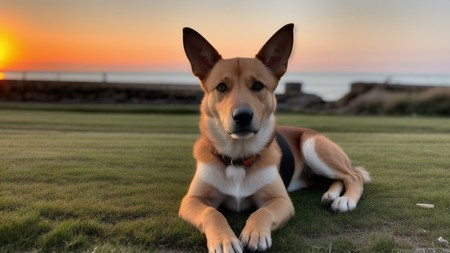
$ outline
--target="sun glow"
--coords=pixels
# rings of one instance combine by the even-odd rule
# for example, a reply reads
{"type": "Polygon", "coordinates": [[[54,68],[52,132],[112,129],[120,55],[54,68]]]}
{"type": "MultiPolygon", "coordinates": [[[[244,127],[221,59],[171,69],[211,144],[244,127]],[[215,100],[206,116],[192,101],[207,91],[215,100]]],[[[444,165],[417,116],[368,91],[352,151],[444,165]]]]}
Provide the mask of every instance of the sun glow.
{"type": "Polygon", "coordinates": [[[3,38],[0,38],[0,69],[4,68],[6,66],[4,66],[8,57],[7,53],[8,51],[8,46],[6,42],[3,38]]]}
{"type": "MultiPolygon", "coordinates": [[[[0,31],[0,71],[2,71],[6,68],[10,67],[10,64],[13,62],[14,58],[14,49],[12,41],[9,36],[3,32],[0,31]]],[[[2,78],[4,74],[0,74],[0,78],[2,78]]]]}

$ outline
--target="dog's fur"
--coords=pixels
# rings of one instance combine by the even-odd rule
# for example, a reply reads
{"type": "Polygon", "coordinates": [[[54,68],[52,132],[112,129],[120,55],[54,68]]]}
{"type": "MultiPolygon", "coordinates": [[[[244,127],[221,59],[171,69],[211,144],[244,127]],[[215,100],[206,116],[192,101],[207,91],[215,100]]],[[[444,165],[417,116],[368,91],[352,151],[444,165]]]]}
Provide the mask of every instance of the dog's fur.
{"type": "Polygon", "coordinates": [[[186,27],[183,31],[183,39],[185,51],[195,75],[200,79],[202,88],[205,94],[201,106],[200,128],[201,136],[195,144],[193,153],[197,163],[197,169],[187,194],[182,201],[179,213],[181,218],[191,223],[206,235],[209,252],[243,252],[244,247],[254,250],[263,251],[271,247],[271,232],[284,224],[294,213],[294,208],[287,192],[316,184],[314,175],[333,179],[329,189],[322,197],[322,203],[331,204],[332,211],[345,212],[355,209],[363,190],[363,183],[370,180],[368,173],[361,167],[352,168],[348,157],[338,145],[313,130],[283,126],[276,126],[274,113],[276,108],[275,90],[280,79],[286,71],[293,44],[293,24],[288,24],[275,33],[257,54],[255,58],[243,58],[223,59],[210,43],[194,30],[186,27]],[[287,190],[279,174],[281,155],[280,147],[274,137],[276,132],[280,133],[287,142],[294,155],[295,169],[287,190]],[[252,206],[258,208],[249,217],[239,239],[235,236],[224,216],[216,209],[221,205],[239,211],[252,206]]]}

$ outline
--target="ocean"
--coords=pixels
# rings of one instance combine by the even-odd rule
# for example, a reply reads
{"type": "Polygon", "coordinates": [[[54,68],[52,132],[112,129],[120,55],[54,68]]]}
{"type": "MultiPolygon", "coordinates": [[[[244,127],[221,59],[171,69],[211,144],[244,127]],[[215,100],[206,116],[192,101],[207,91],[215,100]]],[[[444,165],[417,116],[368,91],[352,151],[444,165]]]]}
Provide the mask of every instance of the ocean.
{"type": "MultiPolygon", "coordinates": [[[[292,72],[286,74],[280,81],[279,87],[276,92],[280,93],[284,92],[285,83],[292,82],[297,82],[302,83],[302,88],[304,92],[318,95],[327,101],[332,101],[337,100],[345,95],[350,89],[351,82],[383,82],[399,84],[416,85],[427,85],[450,86],[450,74],[379,74],[357,73],[310,73],[292,72]]],[[[5,72],[4,79],[33,80],[58,81],[78,81],[95,82],[118,83],[147,83],[151,84],[155,83],[162,84],[199,84],[198,79],[188,72],[137,72],[133,73],[129,72],[107,72],[103,73],[99,72],[5,72]]]]}

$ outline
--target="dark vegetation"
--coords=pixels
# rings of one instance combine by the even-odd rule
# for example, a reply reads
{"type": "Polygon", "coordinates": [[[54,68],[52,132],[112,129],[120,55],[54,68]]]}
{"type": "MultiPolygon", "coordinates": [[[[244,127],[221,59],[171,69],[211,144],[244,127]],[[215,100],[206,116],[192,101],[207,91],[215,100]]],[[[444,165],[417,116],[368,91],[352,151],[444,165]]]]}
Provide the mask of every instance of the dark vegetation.
{"type": "MultiPolygon", "coordinates": [[[[140,112],[158,112],[157,106],[174,105],[181,105],[181,111],[192,112],[201,101],[203,94],[199,85],[132,84],[89,82],[30,81],[18,80],[0,80],[0,101],[13,103],[24,102],[51,104],[96,104],[95,109],[101,109],[100,105],[121,104],[132,104],[136,110],[146,107],[140,112]],[[154,105],[149,111],[148,106],[138,106],[141,105],[154,105]]],[[[301,83],[287,83],[285,94],[277,94],[278,105],[279,111],[288,111],[328,114],[406,115],[450,116],[450,87],[443,87],[389,84],[383,83],[353,83],[349,93],[339,100],[332,102],[325,102],[318,96],[302,92],[301,83]]],[[[79,106],[80,110],[91,110],[90,106],[79,106]]]]}

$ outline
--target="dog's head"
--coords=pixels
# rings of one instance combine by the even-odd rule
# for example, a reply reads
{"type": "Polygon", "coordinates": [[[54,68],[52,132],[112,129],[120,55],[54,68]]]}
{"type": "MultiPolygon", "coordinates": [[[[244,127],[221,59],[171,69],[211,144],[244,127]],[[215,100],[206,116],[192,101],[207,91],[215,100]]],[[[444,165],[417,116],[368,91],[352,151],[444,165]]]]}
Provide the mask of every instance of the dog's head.
{"type": "Polygon", "coordinates": [[[259,133],[265,122],[270,120],[275,110],[276,104],[274,93],[280,79],[286,71],[289,57],[291,53],[293,44],[293,24],[288,24],[280,29],[271,37],[257,54],[255,58],[241,58],[223,59],[216,49],[204,38],[192,28],[183,28],[183,41],[186,54],[191,64],[193,73],[200,79],[202,88],[205,93],[201,108],[202,113],[215,120],[215,124],[229,137],[236,139],[248,139],[259,133]]]}

